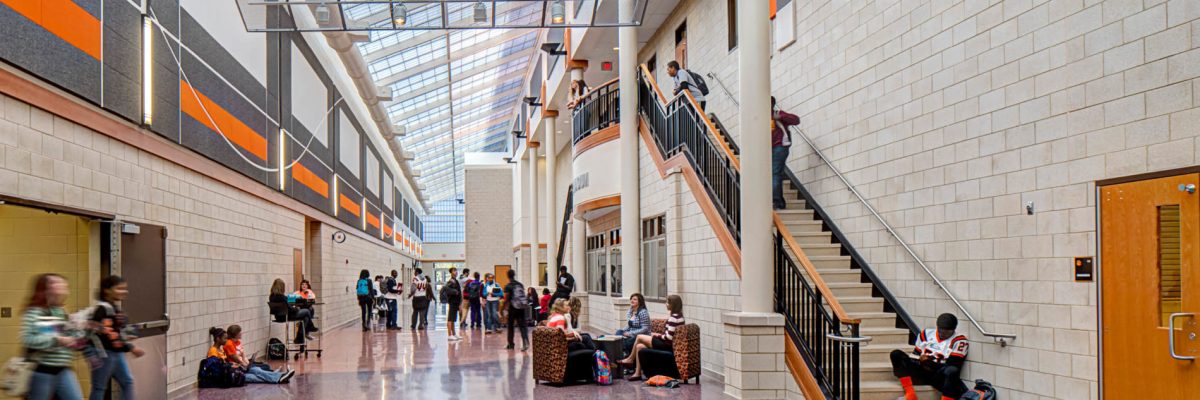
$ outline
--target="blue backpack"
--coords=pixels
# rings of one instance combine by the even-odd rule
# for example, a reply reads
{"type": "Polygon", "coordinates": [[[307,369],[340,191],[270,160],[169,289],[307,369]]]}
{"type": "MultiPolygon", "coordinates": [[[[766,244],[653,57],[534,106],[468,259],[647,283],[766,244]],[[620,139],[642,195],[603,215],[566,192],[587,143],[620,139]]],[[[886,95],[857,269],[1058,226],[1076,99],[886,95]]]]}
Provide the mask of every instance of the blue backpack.
{"type": "Polygon", "coordinates": [[[609,360],[605,352],[601,350],[596,350],[593,355],[595,362],[593,370],[594,379],[597,384],[604,386],[611,385],[612,383],[611,368],[609,360]]]}
{"type": "Polygon", "coordinates": [[[241,387],[246,385],[244,373],[239,369],[224,361],[217,357],[208,357],[201,361],[198,373],[198,385],[202,388],[224,388],[241,387]]]}
{"type": "Polygon", "coordinates": [[[357,283],[356,294],[359,296],[369,296],[370,294],[371,285],[367,279],[360,279],[357,283]]]}

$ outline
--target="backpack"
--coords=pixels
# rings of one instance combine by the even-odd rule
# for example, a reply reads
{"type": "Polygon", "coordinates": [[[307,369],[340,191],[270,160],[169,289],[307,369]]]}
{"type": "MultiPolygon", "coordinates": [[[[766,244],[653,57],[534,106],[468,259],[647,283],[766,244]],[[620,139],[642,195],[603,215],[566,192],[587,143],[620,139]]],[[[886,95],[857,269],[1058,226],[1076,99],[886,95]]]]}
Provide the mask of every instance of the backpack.
{"type": "Polygon", "coordinates": [[[975,387],[959,398],[962,400],[995,400],[998,398],[996,392],[990,383],[982,379],[977,379],[975,387]]]}
{"type": "Polygon", "coordinates": [[[439,293],[439,302],[446,303],[457,301],[461,301],[462,292],[458,286],[457,281],[453,280],[450,280],[445,283],[439,293]]]}
{"type": "Polygon", "coordinates": [[[525,309],[529,303],[527,293],[523,284],[513,281],[513,295],[509,302],[510,307],[514,309],[525,309]]]}
{"type": "Polygon", "coordinates": [[[706,82],[700,75],[693,72],[689,70],[684,70],[688,73],[695,85],[702,95],[706,96],[709,94],[709,90],[708,86],[706,82]]]}
{"type": "Polygon", "coordinates": [[[389,276],[384,281],[385,286],[382,291],[387,294],[392,294],[397,293],[396,288],[395,290],[396,284],[396,280],[389,276]]]}
{"type": "Polygon", "coordinates": [[[267,350],[267,355],[269,359],[274,360],[281,360],[286,359],[286,347],[284,343],[277,338],[270,338],[268,343],[267,350]]]}
{"type": "Polygon", "coordinates": [[[473,280],[466,285],[466,295],[468,299],[473,300],[477,300],[481,295],[481,288],[482,286],[479,281],[473,280]]]}
{"type": "Polygon", "coordinates": [[[601,350],[596,350],[593,355],[594,360],[595,362],[593,370],[594,381],[599,385],[606,386],[612,384],[611,368],[609,360],[605,352],[601,350]]]}
{"type": "Polygon", "coordinates": [[[645,381],[646,385],[651,386],[658,387],[677,388],[679,385],[679,381],[663,375],[657,375],[650,378],[645,381]]]}
{"type": "Polygon", "coordinates": [[[215,356],[206,358],[201,361],[198,373],[198,385],[202,388],[229,388],[246,386],[244,372],[215,356]]]}
{"type": "Polygon", "coordinates": [[[490,296],[500,298],[498,297],[503,297],[503,289],[497,284],[492,284],[491,287],[491,291],[490,296]]]}
{"type": "Polygon", "coordinates": [[[365,279],[359,279],[357,283],[356,294],[359,296],[367,296],[371,295],[372,289],[369,280],[365,279]]]}

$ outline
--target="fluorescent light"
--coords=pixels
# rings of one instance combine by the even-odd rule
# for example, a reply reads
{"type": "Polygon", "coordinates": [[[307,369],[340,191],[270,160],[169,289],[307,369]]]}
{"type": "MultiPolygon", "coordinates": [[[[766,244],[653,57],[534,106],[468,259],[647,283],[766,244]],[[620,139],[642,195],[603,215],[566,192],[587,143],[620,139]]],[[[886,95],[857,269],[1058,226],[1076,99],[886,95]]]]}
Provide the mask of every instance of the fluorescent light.
{"type": "Polygon", "coordinates": [[[147,15],[143,15],[142,49],[143,51],[142,70],[143,102],[143,116],[142,120],[143,124],[148,125],[152,124],[153,92],[153,43],[152,39],[153,27],[153,20],[147,15]]]}
{"type": "Polygon", "coordinates": [[[403,3],[394,3],[391,7],[391,15],[395,26],[400,27],[405,25],[407,21],[407,17],[408,11],[406,7],[403,3]]]}
{"type": "Polygon", "coordinates": [[[360,212],[362,227],[364,231],[367,229],[367,210],[365,206],[365,196],[360,202],[360,212]]]}
{"type": "Polygon", "coordinates": [[[286,184],[286,178],[287,164],[286,153],[287,143],[286,139],[287,131],[284,129],[280,129],[279,134],[279,176],[279,190],[285,190],[286,184]]]}
{"type": "Polygon", "coordinates": [[[339,182],[338,178],[335,173],[333,177],[334,186],[333,184],[333,192],[331,198],[333,209],[333,214],[335,217],[338,216],[339,206],[339,195],[338,191],[339,187],[339,182]]]}
{"type": "Polygon", "coordinates": [[[479,23],[488,23],[488,11],[486,6],[481,0],[475,4],[474,9],[474,22],[479,23]]]}
{"type": "Polygon", "coordinates": [[[565,6],[563,0],[558,0],[551,4],[551,22],[554,24],[563,24],[565,21],[565,6]]]}

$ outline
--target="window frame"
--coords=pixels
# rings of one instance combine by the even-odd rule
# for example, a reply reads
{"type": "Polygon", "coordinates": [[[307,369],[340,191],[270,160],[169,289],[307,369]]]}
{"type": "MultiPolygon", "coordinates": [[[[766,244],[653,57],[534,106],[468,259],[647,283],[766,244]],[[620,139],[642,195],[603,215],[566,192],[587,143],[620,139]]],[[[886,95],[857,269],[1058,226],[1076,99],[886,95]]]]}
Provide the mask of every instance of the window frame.
{"type": "Polygon", "coordinates": [[[640,262],[640,267],[641,286],[640,291],[647,300],[657,300],[664,301],[670,291],[666,284],[667,268],[667,242],[665,214],[642,219],[641,242],[642,256],[640,262]],[[655,278],[663,279],[663,287],[659,288],[655,284],[656,293],[650,293],[649,289],[653,283],[649,273],[652,269],[657,271],[655,278]],[[652,258],[650,253],[654,253],[652,258]]]}

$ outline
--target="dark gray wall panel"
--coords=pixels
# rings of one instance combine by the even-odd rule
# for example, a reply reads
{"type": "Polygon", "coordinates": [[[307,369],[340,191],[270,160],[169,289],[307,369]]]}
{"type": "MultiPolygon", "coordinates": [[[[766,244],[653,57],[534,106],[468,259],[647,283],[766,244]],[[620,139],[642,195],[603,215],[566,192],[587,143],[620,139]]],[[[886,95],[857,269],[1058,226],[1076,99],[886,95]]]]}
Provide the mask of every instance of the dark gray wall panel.
{"type": "Polygon", "coordinates": [[[95,104],[100,104],[100,61],[56,36],[7,6],[0,4],[0,57],[15,66],[40,77],[95,104]]]}
{"type": "Polygon", "coordinates": [[[142,111],[141,74],[142,48],[141,27],[142,22],[140,11],[125,1],[110,0],[104,3],[103,38],[104,67],[103,100],[103,107],[131,121],[141,122],[142,111]]]}

